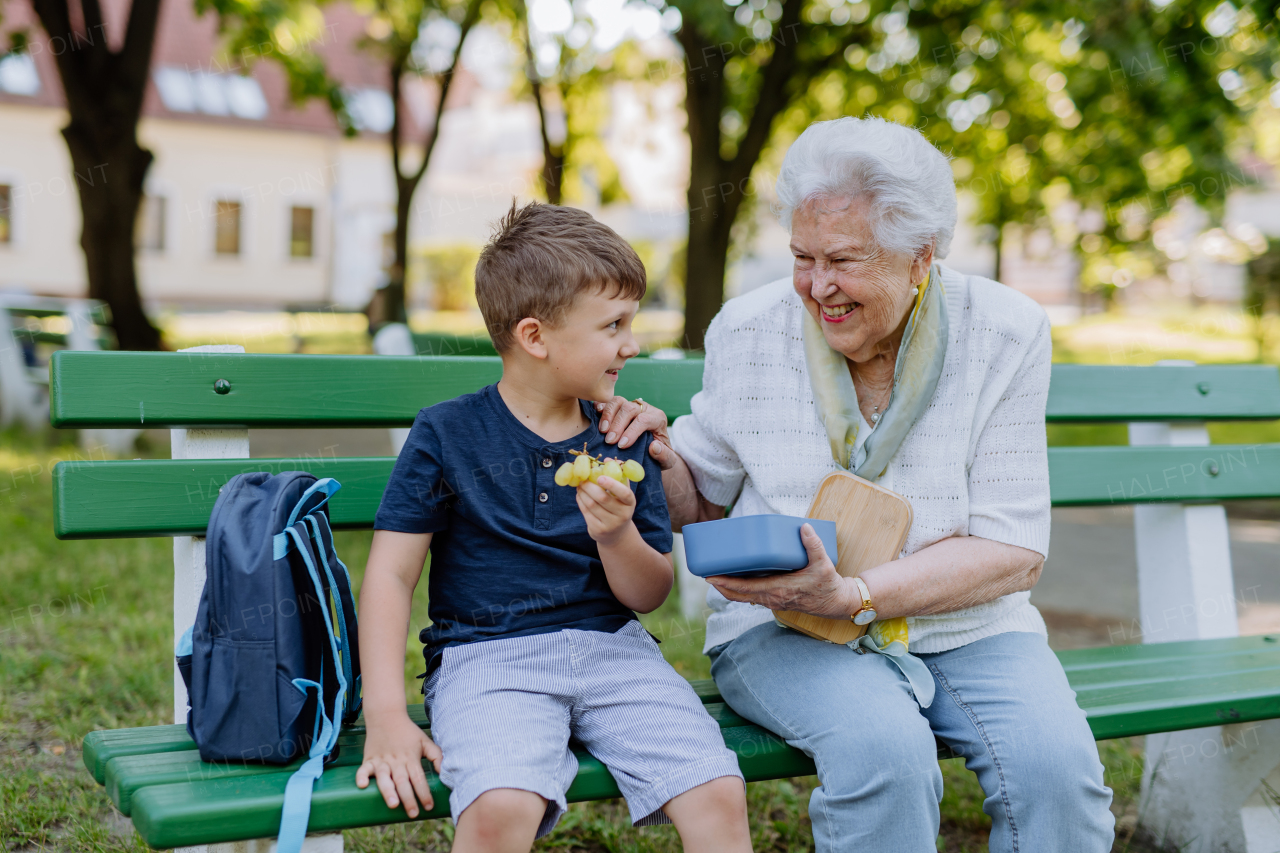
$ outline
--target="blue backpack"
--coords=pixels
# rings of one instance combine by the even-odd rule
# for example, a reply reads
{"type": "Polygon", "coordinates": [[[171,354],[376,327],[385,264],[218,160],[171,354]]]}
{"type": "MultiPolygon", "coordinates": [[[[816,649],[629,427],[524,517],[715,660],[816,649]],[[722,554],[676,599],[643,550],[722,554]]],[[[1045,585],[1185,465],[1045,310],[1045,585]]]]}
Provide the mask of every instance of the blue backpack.
{"type": "Polygon", "coordinates": [[[325,504],[341,485],[300,471],[273,475],[257,472],[236,475],[221,489],[210,518],[206,547],[207,576],[195,623],[178,642],[176,656],[189,694],[187,728],[204,761],[285,764],[307,757],[287,783],[278,844],[278,853],[297,853],[305,836],[314,782],[336,755],[340,727],[354,723],[361,705],[356,610],[347,569],[335,552],[325,504]]]}

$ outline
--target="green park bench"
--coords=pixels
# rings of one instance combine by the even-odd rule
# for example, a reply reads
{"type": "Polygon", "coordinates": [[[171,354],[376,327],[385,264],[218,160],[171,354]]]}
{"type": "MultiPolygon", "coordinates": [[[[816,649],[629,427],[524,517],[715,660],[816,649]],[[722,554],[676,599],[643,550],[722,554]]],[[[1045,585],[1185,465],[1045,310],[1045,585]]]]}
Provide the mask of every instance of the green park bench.
{"type": "MultiPolygon", "coordinates": [[[[1239,823],[1249,795],[1280,761],[1280,732],[1249,723],[1280,719],[1280,636],[1237,637],[1229,557],[1223,549],[1188,544],[1187,536],[1226,537],[1222,500],[1280,498],[1280,445],[1207,446],[1204,421],[1280,419],[1280,374],[1264,366],[1192,366],[1124,367],[1059,365],[1054,367],[1048,413],[1050,423],[1129,423],[1131,446],[1055,447],[1048,451],[1052,499],[1055,506],[1135,504],[1158,511],[1155,519],[1136,518],[1145,642],[1058,653],[1097,739],[1167,733],[1156,747],[1148,737],[1147,780],[1170,815],[1216,807],[1222,821],[1239,823]],[[1159,789],[1158,766],[1172,754],[1196,776],[1224,756],[1188,756],[1179,736],[1211,737],[1231,748],[1234,739],[1253,737],[1248,749],[1267,760],[1242,796],[1205,792],[1202,785],[1159,789]],[[1227,599],[1210,614],[1201,599],[1225,584],[1227,599]]],[[[175,537],[175,625],[190,625],[203,576],[203,536],[219,487],[237,472],[303,470],[341,481],[343,488],[329,505],[334,528],[370,528],[394,458],[248,459],[248,428],[407,427],[421,407],[473,391],[501,377],[498,358],[250,355],[210,351],[173,353],[61,352],[52,363],[51,420],[59,428],[165,426],[173,432],[174,459],[62,462],[53,471],[56,536],[60,538],[175,537]]],[[[289,767],[203,763],[181,724],[89,733],[82,748],[85,765],[150,846],[166,848],[263,838],[276,834],[289,767]]],[[[318,832],[406,821],[405,811],[387,809],[375,786],[358,790],[353,781],[362,754],[363,728],[359,724],[341,734],[341,756],[316,783],[308,830],[318,832]]],[[[693,682],[750,782],[814,774],[809,757],[731,711],[710,681],[693,682]]],[[[636,359],[622,372],[617,392],[658,405],[673,419],[690,411],[690,399],[701,386],[702,362],[636,359]]],[[[618,787],[600,762],[583,752],[570,801],[618,797],[618,787]]],[[[436,805],[419,819],[447,816],[447,792],[427,765],[436,805]]],[[[175,719],[185,719],[185,694],[175,677],[175,719]]],[[[410,714],[425,727],[421,705],[411,705],[410,714]]],[[[1163,810],[1143,818],[1166,823],[1163,810]]]]}

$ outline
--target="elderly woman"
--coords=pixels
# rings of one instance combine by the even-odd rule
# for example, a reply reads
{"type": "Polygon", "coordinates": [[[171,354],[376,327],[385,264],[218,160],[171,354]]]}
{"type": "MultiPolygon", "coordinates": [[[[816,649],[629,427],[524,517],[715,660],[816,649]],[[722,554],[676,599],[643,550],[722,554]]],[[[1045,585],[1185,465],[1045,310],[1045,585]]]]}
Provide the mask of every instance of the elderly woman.
{"type": "Polygon", "coordinates": [[[795,260],[793,276],[726,302],[707,330],[703,388],[668,433],[662,412],[617,398],[602,407],[601,428],[624,447],[647,429],[657,435],[650,452],[662,466],[674,530],[696,521],[765,513],[803,516],[824,477],[846,469],[906,497],[914,518],[900,559],[866,570],[858,582],[839,575],[810,526],[803,531],[811,562],[804,570],[762,578],[713,578],[705,646],[719,690],[734,710],[815,758],[819,779],[808,809],[818,851],[935,851],[943,789],[934,738],[963,756],[984,790],[993,851],[1110,851],[1114,824],[1095,742],[1029,596],[1048,552],[1050,509],[1044,417],[1050,374],[1051,339],[1045,314],[1033,301],[993,281],[955,272],[935,262],[946,256],[956,223],[956,193],[948,160],[915,130],[879,120],[847,118],[811,125],[787,152],[776,187],[795,260]],[[773,609],[859,622],[905,617],[911,655],[897,659],[814,639],[775,623],[773,609]]]}

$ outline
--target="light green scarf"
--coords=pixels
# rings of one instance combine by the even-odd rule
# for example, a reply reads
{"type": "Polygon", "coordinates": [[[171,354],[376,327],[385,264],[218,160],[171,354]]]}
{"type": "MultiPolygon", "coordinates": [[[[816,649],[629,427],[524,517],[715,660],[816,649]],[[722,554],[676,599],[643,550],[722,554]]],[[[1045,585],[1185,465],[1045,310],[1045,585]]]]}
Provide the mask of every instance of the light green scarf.
{"type": "MultiPolygon", "coordinates": [[[[878,481],[913,425],[933,398],[945,359],[949,329],[945,294],[936,265],[919,291],[897,355],[890,399],[884,412],[860,448],[856,446],[861,420],[856,392],[844,355],[830,348],[817,321],[805,310],[803,320],[804,353],[820,420],[827,432],[833,459],[843,468],[866,480],[878,481]]],[[[921,707],[930,707],[934,693],[933,677],[920,659],[908,654],[908,630],[904,617],[873,622],[865,636],[847,645],[857,653],[878,652],[897,666],[908,680],[921,707]]]]}
{"type": "Polygon", "coordinates": [[[850,458],[856,445],[860,421],[858,400],[845,356],[829,347],[817,321],[805,310],[803,321],[804,349],[809,376],[820,418],[827,433],[833,457],[842,467],[863,478],[874,481],[881,476],[909,431],[931,400],[942,371],[949,330],[945,294],[937,268],[933,267],[924,285],[920,289],[897,355],[890,399],[877,424],[854,459],[850,458]]]}

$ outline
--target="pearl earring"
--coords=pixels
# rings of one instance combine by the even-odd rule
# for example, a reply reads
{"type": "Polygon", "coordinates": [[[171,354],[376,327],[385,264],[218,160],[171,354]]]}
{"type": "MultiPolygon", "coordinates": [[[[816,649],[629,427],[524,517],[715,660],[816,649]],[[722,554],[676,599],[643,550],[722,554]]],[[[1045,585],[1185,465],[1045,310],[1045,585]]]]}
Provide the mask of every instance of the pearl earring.
{"type": "Polygon", "coordinates": [[[919,287],[917,286],[912,288],[912,296],[918,296],[919,292],[919,287]]]}

